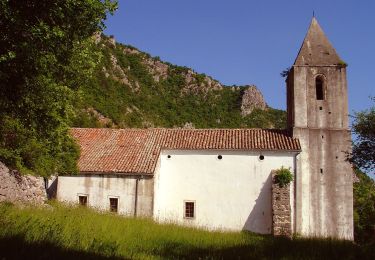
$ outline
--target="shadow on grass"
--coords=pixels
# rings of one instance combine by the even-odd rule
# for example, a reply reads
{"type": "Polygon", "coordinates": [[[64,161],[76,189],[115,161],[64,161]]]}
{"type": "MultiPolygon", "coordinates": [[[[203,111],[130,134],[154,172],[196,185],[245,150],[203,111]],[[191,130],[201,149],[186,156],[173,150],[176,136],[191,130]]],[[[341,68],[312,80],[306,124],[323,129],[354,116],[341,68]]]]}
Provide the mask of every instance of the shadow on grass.
{"type": "Polygon", "coordinates": [[[15,237],[0,238],[0,259],[4,260],[13,259],[46,259],[50,260],[59,259],[111,259],[125,259],[114,256],[109,257],[103,256],[93,253],[85,252],[63,248],[57,246],[49,242],[33,243],[29,243],[24,240],[22,236],[13,236],[15,237]]]}
{"type": "Polygon", "coordinates": [[[164,247],[159,249],[154,255],[168,259],[321,259],[375,259],[375,252],[370,248],[362,248],[349,241],[343,241],[324,239],[299,239],[275,238],[268,235],[265,240],[257,243],[246,243],[238,246],[218,248],[201,248],[179,243],[165,243],[164,247]]]}
{"type": "MultiPolygon", "coordinates": [[[[347,241],[328,240],[320,239],[296,239],[292,240],[284,238],[274,238],[266,235],[265,239],[255,242],[251,241],[251,235],[249,235],[249,241],[244,240],[243,244],[231,247],[225,247],[219,248],[211,247],[200,247],[195,244],[189,244],[170,241],[161,241],[161,247],[150,251],[140,248],[135,252],[134,257],[139,258],[158,257],[164,259],[320,259],[375,259],[375,253],[373,248],[364,248],[347,241]]],[[[122,254],[115,249],[108,254],[114,254],[109,257],[93,253],[74,250],[59,247],[52,243],[48,242],[35,243],[31,244],[26,242],[21,236],[0,239],[0,259],[47,259],[49,260],[56,259],[125,259],[114,255],[122,254]]]]}

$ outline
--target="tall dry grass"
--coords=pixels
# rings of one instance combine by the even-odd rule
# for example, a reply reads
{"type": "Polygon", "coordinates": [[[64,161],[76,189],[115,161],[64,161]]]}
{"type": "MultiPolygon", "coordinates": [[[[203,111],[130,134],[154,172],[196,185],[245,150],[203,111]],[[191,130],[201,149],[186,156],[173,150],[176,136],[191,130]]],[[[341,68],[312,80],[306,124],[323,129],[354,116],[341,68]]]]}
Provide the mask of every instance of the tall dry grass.
{"type": "Polygon", "coordinates": [[[54,203],[48,208],[21,208],[8,204],[0,204],[0,256],[6,259],[11,258],[66,259],[70,258],[89,259],[97,258],[156,259],[270,259],[278,258],[291,259],[370,259],[375,256],[370,248],[362,248],[350,242],[327,239],[289,239],[258,235],[247,232],[213,232],[180,226],[172,224],[157,224],[152,219],[127,218],[107,213],[99,213],[87,208],[66,206],[54,203]]]}

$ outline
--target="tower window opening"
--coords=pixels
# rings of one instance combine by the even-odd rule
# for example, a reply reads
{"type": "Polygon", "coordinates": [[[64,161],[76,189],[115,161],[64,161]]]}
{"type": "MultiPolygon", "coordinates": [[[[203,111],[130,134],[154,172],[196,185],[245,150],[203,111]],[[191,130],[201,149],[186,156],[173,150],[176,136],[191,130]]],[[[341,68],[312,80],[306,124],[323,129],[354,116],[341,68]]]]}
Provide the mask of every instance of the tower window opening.
{"type": "Polygon", "coordinates": [[[316,99],[319,100],[324,100],[324,83],[323,78],[318,76],[315,81],[316,93],[316,99]]]}

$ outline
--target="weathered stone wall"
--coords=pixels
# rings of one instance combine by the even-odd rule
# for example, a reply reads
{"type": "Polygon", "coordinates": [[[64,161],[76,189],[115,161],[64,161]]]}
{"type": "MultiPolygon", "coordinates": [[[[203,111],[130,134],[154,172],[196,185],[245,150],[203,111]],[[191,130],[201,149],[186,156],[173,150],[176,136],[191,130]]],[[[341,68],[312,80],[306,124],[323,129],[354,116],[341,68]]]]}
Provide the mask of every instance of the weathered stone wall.
{"type": "Polygon", "coordinates": [[[42,177],[38,177],[27,175],[22,175],[18,172],[13,170],[9,170],[4,164],[0,162],[0,202],[8,201],[17,204],[29,204],[42,205],[47,199],[46,191],[45,190],[44,181],[42,177]]]}
{"type": "Polygon", "coordinates": [[[275,176],[276,172],[274,170],[272,173],[272,219],[273,217],[272,224],[272,232],[274,236],[291,236],[292,234],[291,216],[290,193],[290,184],[280,188],[279,184],[275,183],[275,176]]]}
{"type": "Polygon", "coordinates": [[[315,237],[331,237],[341,239],[353,240],[353,204],[352,167],[346,159],[346,152],[351,152],[351,138],[348,117],[348,103],[346,73],[346,68],[333,64],[329,66],[298,66],[294,65],[293,72],[288,80],[288,92],[290,91],[291,100],[288,104],[288,110],[291,109],[288,127],[292,129],[293,137],[299,139],[302,151],[296,158],[296,216],[296,232],[304,236],[315,237]],[[325,85],[324,100],[317,100],[316,95],[316,76],[325,77],[325,85]]]}
{"type": "Polygon", "coordinates": [[[352,167],[346,159],[346,154],[351,152],[351,135],[349,127],[347,82],[345,65],[340,58],[320,27],[315,18],[313,18],[310,28],[294,64],[288,76],[287,82],[288,102],[288,128],[292,131],[293,137],[299,139],[302,151],[296,158],[295,189],[295,232],[304,236],[315,237],[328,237],[342,239],[353,240],[353,204],[352,167]],[[317,78],[323,79],[323,96],[318,98],[317,91],[318,87],[317,78]]]}

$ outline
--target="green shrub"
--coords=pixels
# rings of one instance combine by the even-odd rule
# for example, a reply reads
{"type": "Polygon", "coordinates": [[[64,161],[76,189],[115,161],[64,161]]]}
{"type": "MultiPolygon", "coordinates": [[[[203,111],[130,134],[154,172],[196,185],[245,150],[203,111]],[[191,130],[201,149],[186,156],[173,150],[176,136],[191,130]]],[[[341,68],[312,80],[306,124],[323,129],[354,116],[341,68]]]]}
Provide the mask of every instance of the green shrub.
{"type": "Polygon", "coordinates": [[[348,65],[345,61],[341,60],[340,60],[337,65],[340,67],[343,67],[344,68],[348,66],[348,65]]]}
{"type": "Polygon", "coordinates": [[[14,118],[6,117],[1,119],[0,130],[0,161],[5,162],[8,167],[18,169],[21,173],[28,174],[34,174],[46,177],[53,173],[58,172],[62,173],[69,172],[77,172],[76,162],[79,156],[79,149],[73,140],[68,134],[68,127],[60,127],[58,133],[54,132],[42,136],[33,128],[27,127],[21,120],[14,118]]]}
{"type": "Polygon", "coordinates": [[[274,178],[275,179],[275,183],[279,184],[279,187],[283,187],[287,185],[291,182],[293,181],[293,176],[290,170],[291,169],[284,168],[283,165],[280,169],[276,170],[276,174],[274,178]]]}

